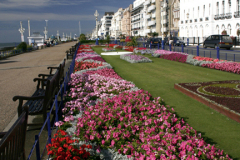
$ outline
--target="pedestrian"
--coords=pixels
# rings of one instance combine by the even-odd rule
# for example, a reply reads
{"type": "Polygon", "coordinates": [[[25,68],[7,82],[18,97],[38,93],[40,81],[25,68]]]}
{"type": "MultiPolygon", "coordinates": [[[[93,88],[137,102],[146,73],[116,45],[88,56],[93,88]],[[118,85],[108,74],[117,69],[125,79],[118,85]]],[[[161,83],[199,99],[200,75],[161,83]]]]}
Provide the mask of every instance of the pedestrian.
{"type": "Polygon", "coordinates": [[[171,45],[171,50],[175,49],[173,47],[173,38],[171,37],[170,36],[169,45],[171,45]]]}

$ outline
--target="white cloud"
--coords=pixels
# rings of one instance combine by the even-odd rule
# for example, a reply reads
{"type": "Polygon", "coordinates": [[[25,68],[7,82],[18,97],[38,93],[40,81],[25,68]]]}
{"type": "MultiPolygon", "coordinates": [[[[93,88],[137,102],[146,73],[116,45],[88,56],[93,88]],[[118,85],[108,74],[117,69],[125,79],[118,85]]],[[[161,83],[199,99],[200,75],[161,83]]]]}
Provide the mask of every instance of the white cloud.
{"type": "Polygon", "coordinates": [[[39,8],[42,7],[54,5],[54,6],[59,5],[77,5],[85,2],[89,2],[89,0],[70,0],[72,1],[66,0],[8,0],[0,2],[0,8],[7,9],[12,8],[12,9],[16,8],[20,8],[35,7],[39,8]]]}
{"type": "Polygon", "coordinates": [[[94,19],[95,19],[93,15],[80,15],[68,14],[64,14],[46,13],[41,13],[43,14],[35,13],[21,13],[23,12],[16,13],[12,13],[0,12],[0,21],[20,21],[27,20],[27,19],[39,21],[47,19],[48,20],[58,20],[62,21],[73,20],[79,21],[83,20],[87,20],[94,21],[94,19]]]}

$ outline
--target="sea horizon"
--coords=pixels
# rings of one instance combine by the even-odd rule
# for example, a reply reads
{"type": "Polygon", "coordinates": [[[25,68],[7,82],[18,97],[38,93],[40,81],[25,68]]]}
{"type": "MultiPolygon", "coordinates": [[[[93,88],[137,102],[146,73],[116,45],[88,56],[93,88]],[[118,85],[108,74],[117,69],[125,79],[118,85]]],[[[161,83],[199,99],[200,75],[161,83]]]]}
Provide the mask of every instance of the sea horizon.
{"type": "Polygon", "coordinates": [[[0,43],[0,49],[7,47],[15,47],[22,42],[7,42],[5,43],[0,43]]]}

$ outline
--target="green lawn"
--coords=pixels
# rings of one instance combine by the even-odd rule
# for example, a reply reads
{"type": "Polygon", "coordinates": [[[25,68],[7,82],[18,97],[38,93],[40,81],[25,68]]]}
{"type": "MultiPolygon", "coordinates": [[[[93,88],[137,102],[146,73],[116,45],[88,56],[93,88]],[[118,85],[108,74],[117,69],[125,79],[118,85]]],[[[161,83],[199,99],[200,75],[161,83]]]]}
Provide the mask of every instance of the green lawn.
{"type": "MultiPolygon", "coordinates": [[[[147,55],[154,63],[140,63],[132,64],[120,59],[119,56],[102,56],[107,62],[111,64],[116,72],[123,78],[136,84],[137,87],[148,91],[155,97],[162,97],[166,104],[174,108],[178,116],[183,118],[188,123],[196,130],[200,133],[207,143],[214,144],[219,148],[222,149],[234,159],[240,159],[240,124],[219,113],[205,105],[187,96],[174,88],[174,83],[198,82],[232,80],[240,80],[240,75],[235,74],[191,65],[152,57],[147,55]]],[[[92,48],[99,54],[102,52],[101,48],[92,48]]]]}

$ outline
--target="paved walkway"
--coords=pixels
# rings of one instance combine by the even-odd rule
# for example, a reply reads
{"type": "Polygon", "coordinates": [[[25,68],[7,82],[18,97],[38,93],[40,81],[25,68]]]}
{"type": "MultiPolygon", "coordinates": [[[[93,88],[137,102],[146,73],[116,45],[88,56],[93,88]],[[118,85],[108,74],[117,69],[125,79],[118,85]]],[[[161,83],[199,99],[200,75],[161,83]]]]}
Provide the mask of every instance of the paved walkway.
{"type": "Polygon", "coordinates": [[[47,69],[48,66],[58,66],[62,60],[66,57],[65,51],[69,49],[72,46],[76,44],[76,40],[75,42],[71,42],[58,45],[44,49],[22,54],[5,59],[0,61],[0,112],[0,118],[1,116],[0,125],[0,132],[4,130],[8,130],[11,120],[16,119],[18,101],[15,102],[11,99],[16,95],[31,96],[34,92],[36,88],[36,83],[32,81],[41,73],[49,74],[49,72],[47,69]]]}

